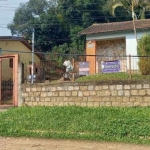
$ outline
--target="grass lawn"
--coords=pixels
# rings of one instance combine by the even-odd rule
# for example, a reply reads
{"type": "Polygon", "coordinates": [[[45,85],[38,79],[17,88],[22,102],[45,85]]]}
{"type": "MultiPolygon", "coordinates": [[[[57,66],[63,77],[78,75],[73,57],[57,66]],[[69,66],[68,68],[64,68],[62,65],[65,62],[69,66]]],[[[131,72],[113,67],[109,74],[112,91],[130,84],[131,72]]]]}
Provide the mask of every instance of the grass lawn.
{"type": "MultiPolygon", "coordinates": [[[[119,73],[114,73],[102,74],[98,74],[86,76],[81,77],[76,79],[77,82],[86,82],[93,81],[91,82],[95,81],[97,82],[102,81],[110,81],[121,80],[119,81],[126,80],[130,80],[130,75],[128,73],[124,73],[123,72],[119,73]]],[[[150,75],[133,74],[132,74],[132,80],[137,80],[135,81],[142,80],[146,80],[150,81],[150,75]]]]}
{"type": "Polygon", "coordinates": [[[140,108],[142,107],[125,108],[105,107],[93,108],[72,106],[60,107],[54,106],[56,107],[49,107],[40,106],[36,107],[22,107],[9,109],[8,111],[0,113],[0,136],[11,136],[18,137],[22,136],[27,137],[52,138],[63,139],[74,139],[85,140],[106,141],[113,141],[144,144],[150,144],[150,107],[146,107],[140,108]]]}

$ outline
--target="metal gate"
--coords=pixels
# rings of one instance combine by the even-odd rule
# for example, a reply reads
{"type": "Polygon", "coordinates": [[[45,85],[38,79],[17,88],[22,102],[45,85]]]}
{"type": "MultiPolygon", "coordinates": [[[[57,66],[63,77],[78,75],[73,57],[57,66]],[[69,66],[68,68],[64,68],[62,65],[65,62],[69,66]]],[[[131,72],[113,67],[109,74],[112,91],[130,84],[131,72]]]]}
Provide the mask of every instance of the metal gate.
{"type": "Polygon", "coordinates": [[[18,55],[3,55],[5,56],[0,56],[0,87],[0,105],[6,106],[4,105],[17,106],[18,104],[18,89],[17,91],[18,83],[18,55]]]}

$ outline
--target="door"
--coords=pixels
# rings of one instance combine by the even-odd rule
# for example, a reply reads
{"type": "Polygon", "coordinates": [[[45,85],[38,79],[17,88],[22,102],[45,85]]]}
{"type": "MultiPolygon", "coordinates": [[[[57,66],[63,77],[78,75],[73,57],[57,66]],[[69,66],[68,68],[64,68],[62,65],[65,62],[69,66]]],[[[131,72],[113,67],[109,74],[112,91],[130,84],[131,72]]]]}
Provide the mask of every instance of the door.
{"type": "Polygon", "coordinates": [[[17,78],[15,78],[19,75],[18,74],[16,70],[17,69],[18,61],[15,60],[18,60],[15,55],[9,55],[5,56],[1,56],[0,59],[0,83],[1,81],[0,90],[0,105],[11,105],[15,106],[17,105],[17,101],[18,95],[17,97],[18,93],[17,86],[18,81],[17,83],[17,78]]]}

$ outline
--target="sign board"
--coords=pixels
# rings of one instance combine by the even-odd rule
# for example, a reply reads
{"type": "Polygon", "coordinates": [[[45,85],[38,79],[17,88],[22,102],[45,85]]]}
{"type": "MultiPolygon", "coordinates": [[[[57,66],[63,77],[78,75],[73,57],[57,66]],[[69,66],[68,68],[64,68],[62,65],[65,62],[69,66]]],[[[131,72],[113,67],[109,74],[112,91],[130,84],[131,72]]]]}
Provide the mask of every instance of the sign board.
{"type": "MultiPolygon", "coordinates": [[[[27,78],[30,83],[32,80],[32,75],[28,75],[28,78],[27,78]]],[[[36,79],[36,75],[33,75],[33,81],[37,80],[36,79]]]]}
{"type": "Polygon", "coordinates": [[[79,75],[89,75],[89,62],[78,62],[79,66],[79,75]]]}
{"type": "Polygon", "coordinates": [[[102,73],[107,73],[120,72],[120,60],[115,60],[113,61],[104,61],[101,63],[102,73]]]}

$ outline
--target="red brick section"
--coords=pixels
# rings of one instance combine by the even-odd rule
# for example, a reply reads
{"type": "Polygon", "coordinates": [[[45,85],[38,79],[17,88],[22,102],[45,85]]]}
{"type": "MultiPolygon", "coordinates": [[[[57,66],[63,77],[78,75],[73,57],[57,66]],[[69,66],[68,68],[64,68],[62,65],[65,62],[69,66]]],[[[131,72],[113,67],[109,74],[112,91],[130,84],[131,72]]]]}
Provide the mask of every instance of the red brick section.
{"type": "MultiPolygon", "coordinates": [[[[133,30],[133,21],[127,21],[125,22],[118,22],[108,23],[94,24],[91,26],[80,32],[79,31],[79,35],[95,34],[100,33],[116,32],[121,31],[129,31],[133,30]]],[[[136,29],[150,29],[150,19],[143,19],[139,20],[136,20],[135,23],[136,29]]]]}

